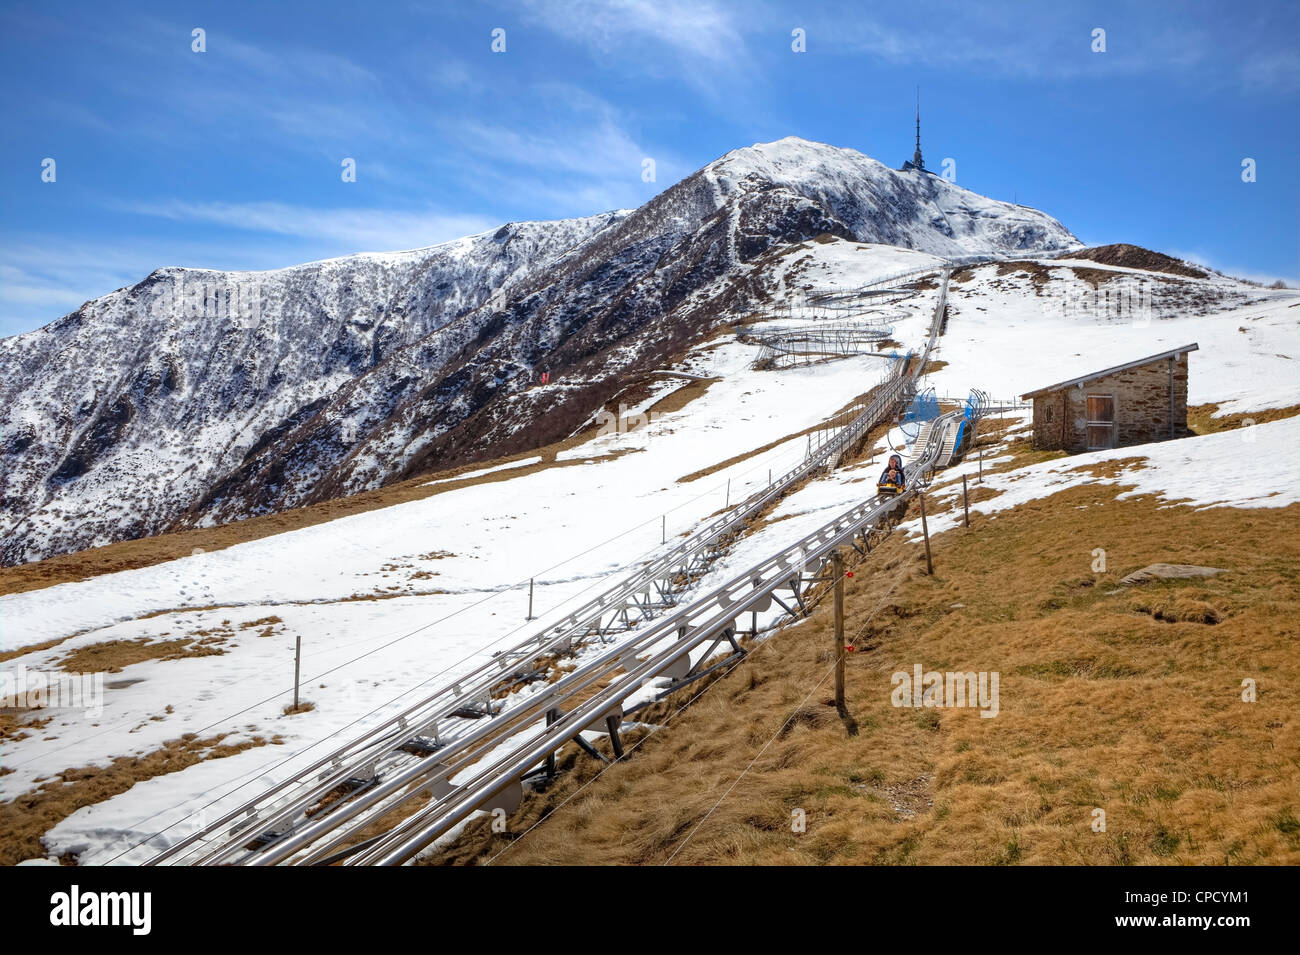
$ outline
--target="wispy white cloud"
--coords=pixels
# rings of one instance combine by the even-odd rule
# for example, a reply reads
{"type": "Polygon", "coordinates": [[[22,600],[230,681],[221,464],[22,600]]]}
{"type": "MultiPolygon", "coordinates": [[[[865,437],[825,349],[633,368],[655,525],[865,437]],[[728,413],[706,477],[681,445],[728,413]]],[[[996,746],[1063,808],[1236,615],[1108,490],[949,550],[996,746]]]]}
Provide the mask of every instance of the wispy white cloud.
{"type": "Polygon", "coordinates": [[[0,250],[0,337],[38,328],[96,297],[137,282],[159,267],[172,266],[242,270],[278,268],[361,251],[390,251],[420,248],[494,228],[501,223],[481,216],[449,214],[435,210],[315,209],[274,202],[192,202],[170,200],[113,203],[116,210],[191,225],[196,239],[169,240],[147,233],[139,237],[123,227],[111,242],[36,235],[13,236],[0,250]]]}
{"type": "Polygon", "coordinates": [[[422,64],[424,77],[433,87],[443,89],[464,89],[478,86],[470,69],[463,61],[456,59],[443,59],[431,64],[422,64]]]}
{"type": "Polygon", "coordinates": [[[764,0],[746,0],[742,4],[709,0],[515,0],[520,19],[582,49],[591,65],[626,77],[691,90],[696,101],[733,114],[762,101],[763,72],[759,68],[750,44],[753,37],[764,37],[764,44],[791,28],[770,23],[768,5],[764,0]]]}
{"type": "Polygon", "coordinates": [[[554,123],[539,122],[527,126],[513,123],[489,123],[477,118],[444,123],[444,128],[456,135],[459,145],[477,154],[507,165],[532,167],[557,173],[568,173],[600,177],[624,175],[634,178],[639,174],[640,162],[648,153],[617,120],[610,110],[600,109],[595,115],[567,116],[554,123]]]}
{"type": "Polygon", "coordinates": [[[45,315],[54,310],[68,311],[88,300],[87,296],[60,284],[50,285],[43,282],[40,276],[7,264],[0,264],[0,302],[23,308],[29,306],[40,309],[45,315]]]}
{"type": "Polygon", "coordinates": [[[103,41],[116,47],[118,57],[131,66],[106,72],[100,82],[118,104],[105,131],[127,137],[169,142],[210,137],[215,129],[242,139],[271,138],[288,147],[306,150],[319,149],[321,143],[363,138],[399,138],[402,129],[386,106],[383,78],[348,57],[287,41],[258,45],[215,26],[208,31],[206,52],[194,55],[193,68],[177,69],[169,53],[180,43],[189,44],[188,29],[179,31],[176,22],[140,16],[130,21],[129,28],[107,32],[103,41]]]}
{"type": "MultiPolygon", "coordinates": [[[[581,215],[637,205],[687,170],[678,157],[642,145],[613,105],[575,85],[534,83],[528,113],[495,115],[473,110],[442,114],[430,129],[452,147],[425,158],[395,150],[386,157],[358,156],[359,174],[412,198],[370,207],[318,207],[283,201],[157,196],[106,199],[100,204],[116,215],[112,242],[57,240],[30,235],[0,250],[0,333],[11,334],[39,326],[94,297],[140,280],[155,268],[170,265],[232,269],[274,268],[355,252],[419,248],[494,228],[506,220],[531,215],[581,215]],[[442,193],[473,214],[438,205],[421,186],[419,171],[433,165],[444,171],[442,193]],[[656,159],[659,182],[646,184],[640,178],[644,158],[656,159]],[[166,231],[183,238],[167,242],[147,220],[178,224],[166,231]],[[120,215],[141,217],[138,228],[120,215]]],[[[216,99],[223,109],[236,110],[240,93],[229,91],[230,100],[216,99]]],[[[263,62],[257,53],[245,52],[251,64],[263,62]]]]}
{"type": "Polygon", "coordinates": [[[1287,275],[1271,272],[1263,272],[1252,266],[1241,266],[1225,263],[1217,256],[1202,250],[1188,250],[1170,249],[1167,254],[1180,259],[1215,270],[1226,275],[1268,285],[1280,280],[1292,288],[1300,288],[1300,272],[1287,275]]]}
{"type": "Polygon", "coordinates": [[[341,55],[287,44],[271,49],[240,41],[227,34],[218,34],[213,37],[211,51],[230,57],[255,80],[271,80],[282,83],[339,86],[374,90],[382,85],[380,78],[371,71],[341,55]]]}
{"type": "Polygon", "coordinates": [[[546,106],[528,117],[502,116],[491,121],[476,115],[443,119],[437,126],[444,140],[457,143],[457,155],[445,158],[480,188],[488,188],[500,194],[525,196],[531,204],[541,204],[563,210],[564,215],[592,214],[614,208],[635,206],[691,170],[675,152],[646,145],[630,130],[621,112],[602,98],[571,84],[547,83],[533,89],[546,106]],[[656,180],[648,184],[641,179],[645,159],[655,160],[656,180]]]}
{"type": "Polygon", "coordinates": [[[1093,26],[1076,18],[1064,19],[1055,8],[1045,7],[1024,11],[1025,22],[1010,24],[979,12],[959,11],[930,19],[923,30],[893,26],[868,17],[851,16],[840,19],[818,21],[808,43],[825,44],[835,52],[856,52],[885,63],[948,70],[966,70],[978,74],[1024,78],[1069,79],[1076,77],[1188,71],[1206,60],[1213,45],[1204,32],[1172,26],[1159,32],[1107,32],[1105,52],[1092,52],[1093,26]]]}
{"type": "Polygon", "coordinates": [[[1156,8],[1096,9],[1062,3],[1027,5],[1012,12],[1000,6],[937,3],[921,30],[913,23],[890,17],[892,7],[880,13],[858,10],[810,16],[808,44],[841,53],[857,53],[887,64],[1019,79],[1067,80],[1085,78],[1162,76],[1172,81],[1215,87],[1290,92],[1300,89],[1300,55],[1286,39],[1292,28],[1279,23],[1276,45],[1261,44],[1259,29],[1239,34],[1197,26],[1195,17],[1178,18],[1156,8]],[[1093,51],[1096,29],[1104,30],[1105,51],[1093,51]]]}
{"type": "Polygon", "coordinates": [[[1279,51],[1249,53],[1243,59],[1241,65],[1242,84],[1248,92],[1267,91],[1294,93],[1300,90],[1300,53],[1293,48],[1279,51]]]}
{"type": "Polygon", "coordinates": [[[741,22],[747,12],[752,14],[754,5],[721,5],[708,0],[524,0],[521,6],[528,18],[555,33],[581,42],[598,54],[615,56],[647,43],[692,59],[718,64],[733,62],[745,52],[745,42],[741,22]]]}
{"type": "Polygon", "coordinates": [[[130,201],[112,203],[119,210],[173,221],[218,226],[245,231],[285,235],[318,241],[324,240],[343,245],[354,251],[387,251],[421,248],[463,236],[484,231],[500,223],[483,216],[449,213],[428,209],[414,211],[362,208],[316,208],[269,201],[241,202],[171,200],[160,201],[130,201]]]}
{"type": "MultiPolygon", "coordinates": [[[[380,76],[344,57],[291,44],[259,45],[212,30],[201,70],[184,73],[173,87],[158,89],[122,88],[123,97],[144,97],[184,123],[156,124],[152,135],[202,140],[218,129],[311,154],[313,161],[337,163],[343,156],[355,157],[367,182],[382,182],[388,201],[442,202],[447,187],[429,172],[451,171],[467,193],[477,193],[475,207],[499,206],[501,219],[523,214],[562,216],[593,213],[644,201],[650,191],[641,180],[642,159],[655,159],[659,181],[669,181],[688,170],[664,149],[642,144],[618,109],[575,83],[530,81],[510,92],[512,79],[493,75],[488,108],[482,108],[483,78],[470,63],[455,58],[432,61],[403,59],[399,67],[380,76]],[[453,97],[430,114],[424,110],[429,96],[453,97]],[[428,150],[429,132],[436,131],[441,149],[428,150]]],[[[724,11],[668,0],[665,7],[637,2],[589,9],[575,0],[557,8],[523,7],[562,30],[566,24],[579,30],[584,43],[614,42],[620,18],[630,18],[640,40],[720,58],[724,50],[704,35],[738,38],[724,11]]],[[[367,247],[390,243],[384,236],[418,234],[428,216],[382,214],[372,222],[337,212],[322,225],[367,247]]],[[[163,39],[174,44],[175,24],[149,20],[126,43],[140,46],[142,56],[155,54],[163,39]]],[[[193,202],[183,216],[174,204],[162,203],[150,213],[216,223],[220,209],[193,202]]]]}
{"type": "Polygon", "coordinates": [[[6,336],[31,330],[70,312],[95,297],[138,281],[159,265],[172,261],[162,250],[150,243],[133,243],[104,245],[36,235],[25,235],[0,248],[0,335],[6,336]]]}

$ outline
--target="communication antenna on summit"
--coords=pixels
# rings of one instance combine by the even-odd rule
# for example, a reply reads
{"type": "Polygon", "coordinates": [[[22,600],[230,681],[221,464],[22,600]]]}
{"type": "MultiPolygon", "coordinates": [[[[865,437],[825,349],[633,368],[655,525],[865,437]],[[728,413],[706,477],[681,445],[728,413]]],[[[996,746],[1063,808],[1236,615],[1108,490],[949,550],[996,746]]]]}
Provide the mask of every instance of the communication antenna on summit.
{"type": "Polygon", "coordinates": [[[916,144],[913,159],[913,164],[916,169],[924,169],[921,147],[920,132],[919,93],[919,86],[918,84],[916,95],[916,144]]]}
{"type": "Polygon", "coordinates": [[[915,148],[913,156],[910,160],[905,161],[902,167],[902,171],[925,171],[921,146],[920,131],[919,87],[918,85],[916,96],[916,137],[915,148]]]}

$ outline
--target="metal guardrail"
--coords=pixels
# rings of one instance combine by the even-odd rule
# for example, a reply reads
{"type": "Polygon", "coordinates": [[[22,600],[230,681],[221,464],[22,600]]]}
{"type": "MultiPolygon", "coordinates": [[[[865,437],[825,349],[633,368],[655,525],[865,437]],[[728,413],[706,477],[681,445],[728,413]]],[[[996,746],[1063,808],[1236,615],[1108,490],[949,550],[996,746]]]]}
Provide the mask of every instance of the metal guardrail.
{"type": "MultiPolygon", "coordinates": [[[[354,831],[427,791],[436,794],[428,807],[405,819],[352,858],[356,862],[390,862],[405,858],[407,843],[425,845],[454,822],[419,829],[436,806],[441,819],[461,819],[510,786],[519,786],[514,767],[519,756],[500,766],[497,753],[519,736],[562,744],[588,728],[590,702],[564,714],[557,703],[572,699],[652,645],[703,604],[722,602],[736,587],[724,584],[679,610],[674,597],[708,565],[707,552],[777,498],[851,446],[885,416],[912,397],[914,377],[934,346],[944,306],[948,275],[946,271],[925,352],[909,374],[898,363],[861,414],[799,465],[725,514],[701,526],[689,538],[555,624],[448,684],[356,739],[238,807],[148,861],[192,864],[319,862],[353,838],[354,831]],[[554,683],[496,700],[501,693],[537,685],[518,665],[573,650],[594,636],[602,641],[614,629],[629,631],[648,621],[634,636],[554,683]],[[452,784],[451,777],[483,760],[491,751],[493,768],[452,784]],[[539,713],[547,719],[545,729],[530,726],[539,713]],[[451,733],[439,732],[444,721],[455,723],[451,733]]],[[[718,646],[717,630],[697,633],[693,622],[651,672],[681,671],[680,661],[710,636],[718,646]]],[[[856,515],[873,520],[909,495],[886,502],[867,502],[836,520],[853,524],[856,515]]],[[[740,575],[758,590],[770,582],[769,593],[781,585],[762,576],[770,560],[740,575]]],[[[818,554],[818,534],[831,533],[825,528],[805,539],[818,554]]],[[[763,598],[749,595],[740,611],[759,605],[763,598]]],[[[798,601],[801,577],[787,579],[798,601]]],[[[919,466],[931,467],[937,448],[919,466]]],[[[640,664],[629,667],[629,674],[647,670],[640,664]]],[[[530,754],[543,742],[532,742],[525,748],[530,754]]],[[[621,678],[610,686],[631,685],[621,678]]],[[[606,699],[607,690],[591,698],[606,699]]]]}
{"type": "MultiPolygon", "coordinates": [[[[818,578],[829,552],[868,532],[917,492],[937,453],[937,441],[931,441],[920,459],[908,466],[909,489],[899,497],[866,501],[679,609],[561,679],[520,700],[497,720],[385,782],[371,793],[251,857],[252,864],[345,862],[354,865],[393,865],[407,861],[491,801],[583,731],[598,730],[603,720],[622,721],[623,702],[692,654],[703,649],[704,659],[722,642],[734,638],[736,617],[768,607],[786,589],[800,605],[807,583],[818,578]],[[392,813],[405,811],[428,788],[435,792],[429,802],[374,838],[356,844],[356,831],[392,813]],[[570,711],[561,707],[570,700],[580,700],[570,711]]],[[[689,669],[662,689],[663,697],[691,680],[689,669]]]]}
{"type": "Polygon", "coordinates": [[[726,514],[707,522],[687,539],[551,627],[454,680],[346,746],[322,758],[283,783],[228,812],[210,826],[159,855],[153,862],[167,861],[224,829],[233,837],[249,820],[259,820],[259,828],[273,831],[337,789],[358,778],[355,766],[369,762],[373,771],[387,770],[408,760],[393,756],[413,740],[426,740],[425,745],[440,747],[447,741],[439,731],[440,720],[491,717],[500,713],[492,694],[520,663],[572,651],[586,638],[602,638],[615,630],[614,619],[622,617],[620,630],[631,629],[633,612],[643,620],[672,606],[661,586],[666,579],[695,576],[705,568],[704,552],[817,469],[830,457],[850,446],[908,393],[910,378],[899,376],[885,379],[876,396],[858,418],[806,460],[726,514]],[[268,814],[256,810],[278,796],[286,800],[286,806],[268,814]],[[659,602],[650,601],[650,591],[659,585],[659,602]]]}
{"type": "MultiPolygon", "coordinates": [[[[921,488],[939,452],[938,437],[948,429],[938,428],[918,459],[906,467],[908,489],[897,497],[873,498],[844,512],[795,543],[770,556],[668,616],[642,634],[572,674],[546,692],[530,699],[512,718],[523,719],[556,712],[563,700],[574,698],[621,665],[625,672],[604,688],[542,727],[504,755],[499,740],[486,741],[471,753],[443,755],[444,779],[478,759],[487,765],[472,764],[476,774],[394,827],[351,859],[348,864],[394,865],[407,861],[457,825],[468,814],[586,728],[616,709],[621,715],[622,703],[682,658],[708,645],[700,662],[706,661],[712,648],[735,635],[737,617],[769,606],[779,590],[788,590],[799,602],[807,582],[820,579],[829,554],[871,531],[882,520],[902,508],[921,488]]],[[[346,841],[334,839],[329,847],[316,850],[310,859],[317,861],[346,841]]],[[[662,697],[674,692],[690,678],[689,673],[663,688],[662,697]]]]}
{"type": "Polygon", "coordinates": [[[780,369],[815,363],[831,359],[864,355],[889,359],[898,356],[875,350],[881,342],[889,340],[893,332],[893,327],[864,327],[848,323],[818,323],[798,328],[765,330],[746,336],[747,340],[758,343],[761,347],[757,362],[759,367],[780,369]]]}
{"type": "Polygon", "coordinates": [[[942,270],[946,272],[951,269],[951,263],[942,267],[933,266],[902,271],[850,289],[824,289],[810,291],[807,296],[809,304],[828,305],[834,302],[867,297],[889,289],[893,286],[905,284],[942,270]]]}

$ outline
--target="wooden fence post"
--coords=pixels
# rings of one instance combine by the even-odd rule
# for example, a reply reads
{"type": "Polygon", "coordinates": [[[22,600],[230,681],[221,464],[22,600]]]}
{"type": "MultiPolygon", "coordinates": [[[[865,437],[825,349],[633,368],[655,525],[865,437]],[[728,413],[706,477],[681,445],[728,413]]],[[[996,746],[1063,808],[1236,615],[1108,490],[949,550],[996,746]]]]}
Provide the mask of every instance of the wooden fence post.
{"type": "Polygon", "coordinates": [[[920,504],[920,509],[925,545],[927,568],[927,573],[933,576],[933,568],[930,541],[928,533],[928,527],[923,493],[919,494],[920,504]]]}
{"type": "Polygon", "coordinates": [[[845,674],[846,646],[844,640],[844,569],[842,556],[837,549],[831,556],[831,567],[834,580],[834,601],[835,673],[835,703],[838,711],[842,714],[846,713],[845,694],[845,674]]]}
{"type": "Polygon", "coordinates": [[[293,711],[297,713],[299,706],[300,661],[301,653],[301,635],[296,635],[295,660],[294,693],[293,702],[293,711]]]}

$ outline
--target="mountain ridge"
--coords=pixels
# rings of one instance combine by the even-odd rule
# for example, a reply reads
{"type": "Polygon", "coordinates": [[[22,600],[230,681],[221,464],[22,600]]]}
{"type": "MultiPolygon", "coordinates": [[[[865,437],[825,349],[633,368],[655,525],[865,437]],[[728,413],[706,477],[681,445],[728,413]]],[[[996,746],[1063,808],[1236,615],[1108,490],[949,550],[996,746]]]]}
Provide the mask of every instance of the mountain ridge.
{"type": "Polygon", "coordinates": [[[114,541],[276,512],[563,438],[625,384],[725,322],[758,306],[769,291],[752,263],[769,250],[821,235],[916,249],[948,258],[1028,252],[1051,253],[1082,247],[1078,240],[1046,213],[988,199],[927,173],[895,171],[859,152],[792,138],[735,149],[656,195],[641,207],[564,220],[514,223],[434,246],[394,253],[362,253],[256,273],[163,267],[129,287],[99,297],[37,331],[0,341],[0,457],[4,464],[3,562],[13,564],[114,541]],[[551,385],[536,387],[541,370],[550,371],[551,385]]]}

